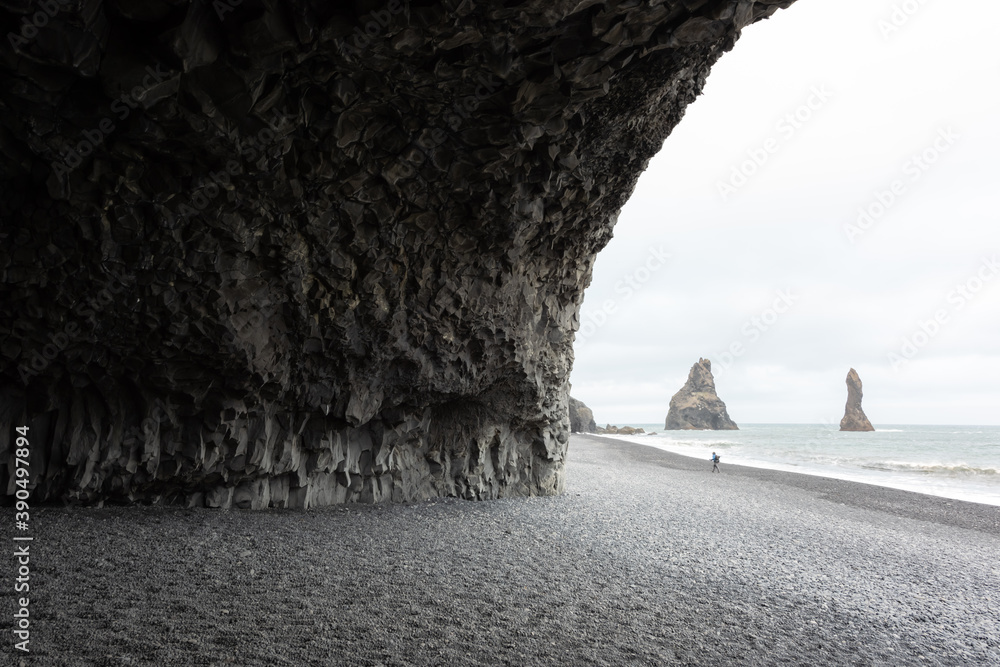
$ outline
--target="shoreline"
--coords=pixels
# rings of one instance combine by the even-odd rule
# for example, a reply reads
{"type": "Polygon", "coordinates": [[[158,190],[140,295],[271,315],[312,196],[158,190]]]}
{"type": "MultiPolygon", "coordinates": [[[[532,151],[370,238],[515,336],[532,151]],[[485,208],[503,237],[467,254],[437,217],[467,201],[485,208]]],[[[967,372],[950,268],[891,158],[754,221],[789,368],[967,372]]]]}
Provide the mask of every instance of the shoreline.
{"type": "MultiPolygon", "coordinates": [[[[981,480],[976,480],[977,476],[949,479],[934,474],[921,479],[919,473],[909,472],[904,469],[888,469],[859,467],[827,463],[787,462],[767,457],[757,458],[747,451],[734,454],[721,449],[721,453],[726,456],[726,461],[733,465],[835,479],[934,496],[951,500],[986,505],[1000,508],[1000,486],[981,480]]],[[[677,447],[670,439],[691,431],[668,431],[631,435],[584,433],[574,434],[614,439],[652,447],[678,455],[700,460],[701,456],[690,451],[690,447],[677,447]],[[663,444],[656,444],[660,439],[666,439],[663,444]],[[648,441],[642,441],[648,436],[654,436],[648,441]]],[[[906,429],[889,427],[876,429],[875,433],[896,433],[912,430],[915,425],[904,425],[906,429]]],[[[821,426],[814,424],[747,424],[748,427],[821,426]]],[[[724,440],[728,431],[693,431],[699,434],[713,433],[724,440]]],[[[708,442],[703,446],[706,451],[712,448],[712,443],[708,442]]],[[[992,426],[978,428],[998,428],[992,426]]]]}
{"type": "MultiPolygon", "coordinates": [[[[19,657],[8,642],[0,651],[33,666],[240,664],[248,667],[339,664],[363,667],[467,667],[692,665],[707,666],[798,664],[826,666],[939,665],[993,665],[1000,648],[995,612],[1000,604],[1000,513],[987,506],[837,480],[732,465],[715,475],[699,461],[646,446],[595,436],[572,435],[566,467],[566,493],[556,496],[474,501],[446,498],[407,504],[347,505],[301,510],[219,510],[153,506],[33,509],[34,540],[31,544],[31,655],[19,657]]],[[[0,613],[10,620],[14,596],[7,595],[0,613]]]]}
{"type": "MultiPolygon", "coordinates": [[[[887,511],[903,517],[936,522],[1000,535],[1000,506],[923,493],[875,484],[813,474],[722,462],[722,473],[809,490],[822,499],[863,508],[887,511]]],[[[653,446],[596,434],[574,433],[573,436],[621,446],[624,451],[635,451],[635,460],[655,463],[672,469],[711,472],[711,463],[694,457],[676,453],[653,446]]]]}

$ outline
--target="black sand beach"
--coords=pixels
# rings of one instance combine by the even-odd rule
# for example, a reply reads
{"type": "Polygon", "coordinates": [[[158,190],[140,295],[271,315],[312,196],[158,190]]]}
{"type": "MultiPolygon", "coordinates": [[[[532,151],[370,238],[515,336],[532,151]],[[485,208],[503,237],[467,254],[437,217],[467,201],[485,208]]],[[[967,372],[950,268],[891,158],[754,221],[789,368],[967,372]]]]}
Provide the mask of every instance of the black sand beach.
{"type": "Polygon", "coordinates": [[[833,480],[725,465],[722,474],[710,474],[711,463],[598,437],[572,437],[565,496],[483,502],[440,500],[412,505],[335,507],[306,511],[220,511],[146,507],[36,510],[33,517],[31,655],[14,652],[9,628],[15,594],[5,573],[2,664],[78,665],[1000,665],[1000,508],[833,480]]]}

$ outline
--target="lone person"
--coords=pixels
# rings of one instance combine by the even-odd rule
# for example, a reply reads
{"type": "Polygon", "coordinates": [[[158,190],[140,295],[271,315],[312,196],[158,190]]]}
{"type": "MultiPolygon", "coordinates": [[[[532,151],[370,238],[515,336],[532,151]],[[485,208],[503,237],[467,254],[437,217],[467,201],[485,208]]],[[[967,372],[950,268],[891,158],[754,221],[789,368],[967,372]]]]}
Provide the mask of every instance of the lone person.
{"type": "Polygon", "coordinates": [[[718,464],[721,459],[714,451],[711,458],[713,463],[713,467],[712,472],[722,472],[719,468],[718,464]]]}

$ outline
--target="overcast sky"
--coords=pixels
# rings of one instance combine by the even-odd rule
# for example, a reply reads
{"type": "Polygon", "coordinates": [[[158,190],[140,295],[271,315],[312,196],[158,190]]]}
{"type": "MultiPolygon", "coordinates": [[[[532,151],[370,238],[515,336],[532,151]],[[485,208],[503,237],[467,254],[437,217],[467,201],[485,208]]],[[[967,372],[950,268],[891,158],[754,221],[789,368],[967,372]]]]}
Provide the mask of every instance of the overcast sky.
{"type": "Polygon", "coordinates": [[[614,239],[600,255],[584,303],[573,374],[573,395],[588,404],[601,424],[663,422],[670,400],[700,356],[712,359],[719,393],[736,423],[839,423],[846,398],[845,376],[853,366],[864,381],[864,407],[873,424],[1000,424],[1000,264],[1000,167],[1000,39],[1000,3],[990,0],[804,0],[747,29],[734,49],[716,65],[703,92],[650,165],[617,222],[614,239]]]}

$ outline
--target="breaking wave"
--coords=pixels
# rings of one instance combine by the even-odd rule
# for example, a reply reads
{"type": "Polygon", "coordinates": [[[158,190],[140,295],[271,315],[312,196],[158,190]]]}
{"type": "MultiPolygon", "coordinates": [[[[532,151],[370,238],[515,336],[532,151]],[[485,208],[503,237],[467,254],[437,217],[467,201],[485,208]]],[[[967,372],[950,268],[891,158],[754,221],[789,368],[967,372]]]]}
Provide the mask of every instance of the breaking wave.
{"type": "Polygon", "coordinates": [[[1000,469],[992,467],[981,467],[971,466],[965,463],[948,464],[944,463],[927,463],[896,461],[880,461],[860,464],[860,467],[873,470],[918,473],[933,475],[1000,475],[1000,469]]]}

